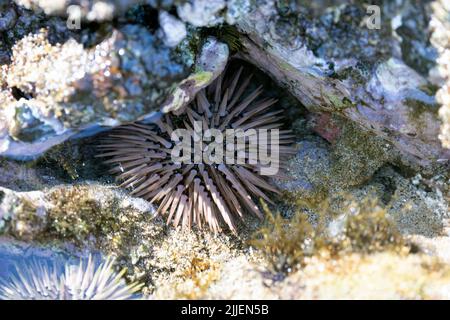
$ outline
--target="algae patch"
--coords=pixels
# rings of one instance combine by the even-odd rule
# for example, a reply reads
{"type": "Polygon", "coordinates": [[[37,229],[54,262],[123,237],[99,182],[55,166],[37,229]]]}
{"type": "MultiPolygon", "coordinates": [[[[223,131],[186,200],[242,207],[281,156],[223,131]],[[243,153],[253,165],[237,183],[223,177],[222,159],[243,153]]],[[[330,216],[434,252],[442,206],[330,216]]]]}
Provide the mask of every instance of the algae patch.
{"type": "Polygon", "coordinates": [[[400,233],[395,223],[387,214],[388,210],[378,199],[369,197],[357,202],[348,196],[342,208],[336,209],[331,206],[328,200],[316,204],[306,203],[303,209],[299,210],[291,220],[283,218],[280,214],[273,215],[265,205],[267,218],[265,224],[260,229],[256,231],[250,244],[262,252],[267,261],[269,270],[276,273],[282,273],[291,272],[306,265],[306,258],[317,256],[328,256],[332,258],[338,258],[343,255],[351,253],[370,254],[377,252],[390,251],[404,254],[411,252],[411,246],[400,233]],[[312,224],[308,219],[306,212],[313,212],[318,217],[316,223],[312,224]]]}

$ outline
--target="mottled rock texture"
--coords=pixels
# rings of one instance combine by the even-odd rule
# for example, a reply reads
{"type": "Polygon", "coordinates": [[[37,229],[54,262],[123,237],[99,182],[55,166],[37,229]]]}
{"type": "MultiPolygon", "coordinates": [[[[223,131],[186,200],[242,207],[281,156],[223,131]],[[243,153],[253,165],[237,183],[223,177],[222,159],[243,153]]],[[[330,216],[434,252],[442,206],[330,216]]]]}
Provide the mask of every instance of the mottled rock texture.
{"type": "Polygon", "coordinates": [[[431,40],[433,44],[437,49],[440,57],[436,60],[438,65],[432,74],[437,82],[441,87],[437,94],[437,100],[442,106],[439,112],[442,121],[440,138],[444,147],[450,149],[450,4],[446,1],[436,1],[432,3],[433,14],[432,19],[430,24],[433,31],[431,40]]]}
{"type": "Polygon", "coordinates": [[[2,6],[9,9],[2,15],[0,20],[4,41],[0,56],[2,60],[0,82],[1,87],[0,98],[2,105],[0,112],[1,123],[0,128],[0,154],[20,158],[40,155],[50,147],[61,142],[78,133],[85,135],[93,134],[99,126],[113,126],[125,122],[150,117],[164,105],[175,109],[188,102],[196,91],[210,82],[222,71],[228,57],[228,47],[211,38],[207,41],[204,49],[200,43],[198,52],[190,53],[184,43],[184,53],[175,47],[186,37],[185,25],[162,10],[159,17],[161,29],[153,29],[140,22],[140,16],[132,10],[130,14],[139,23],[127,23],[126,19],[115,26],[109,24],[83,25],[79,31],[66,28],[66,19],[45,15],[56,13],[49,9],[41,12],[35,8],[48,3],[37,2],[25,7],[4,0],[2,6]],[[194,62],[198,57],[198,64],[194,69],[194,62]],[[35,12],[26,9],[31,7],[35,12]]]}
{"type": "Polygon", "coordinates": [[[126,10],[134,5],[145,2],[142,0],[90,0],[86,1],[76,0],[55,0],[51,1],[29,0],[13,0],[17,5],[22,6],[27,9],[31,9],[35,11],[41,11],[48,15],[70,16],[71,15],[85,19],[89,21],[100,21],[111,20],[116,16],[126,11],[126,10]],[[70,6],[73,6],[71,11],[70,6]]]}
{"type": "Polygon", "coordinates": [[[401,151],[405,160],[423,166],[432,166],[449,158],[448,151],[443,150],[438,139],[439,126],[436,101],[425,77],[428,65],[432,64],[433,51],[427,43],[427,34],[415,34],[419,39],[411,40],[407,35],[420,26],[411,16],[421,17],[427,20],[426,5],[404,0],[396,6],[390,2],[381,2],[382,16],[380,29],[370,29],[367,25],[368,14],[364,3],[356,2],[351,4],[331,5],[321,0],[317,5],[310,5],[306,1],[288,2],[258,1],[250,4],[246,12],[237,19],[236,26],[244,35],[240,38],[245,49],[242,56],[258,65],[292,93],[311,111],[339,113],[361,127],[384,139],[401,151]],[[403,59],[412,56],[410,49],[417,53],[421,45],[423,56],[416,54],[416,60],[403,59]],[[417,48],[405,47],[405,43],[415,43],[417,48]]]}

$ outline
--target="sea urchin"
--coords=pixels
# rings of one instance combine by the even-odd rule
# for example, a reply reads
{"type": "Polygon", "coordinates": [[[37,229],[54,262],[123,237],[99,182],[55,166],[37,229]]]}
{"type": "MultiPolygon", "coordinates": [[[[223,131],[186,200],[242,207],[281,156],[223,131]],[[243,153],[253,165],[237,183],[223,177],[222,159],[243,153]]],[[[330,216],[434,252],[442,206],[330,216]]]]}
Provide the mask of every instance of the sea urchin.
{"type": "Polygon", "coordinates": [[[261,198],[272,203],[266,192],[278,193],[262,173],[263,167],[269,163],[273,166],[280,167],[280,161],[296,151],[291,145],[293,136],[289,130],[281,130],[282,110],[271,111],[270,107],[276,103],[277,99],[267,98],[257,99],[263,91],[261,86],[245,94],[251,82],[252,74],[244,78],[242,67],[229,77],[221,75],[208,87],[199,91],[196,97],[178,117],[168,113],[154,124],[131,123],[114,129],[103,139],[98,147],[102,151],[97,157],[109,157],[104,163],[115,166],[109,172],[117,175],[122,187],[132,188],[131,194],[159,204],[158,214],[167,215],[167,222],[189,228],[194,224],[201,228],[206,225],[215,232],[221,231],[221,221],[225,222],[231,231],[235,232],[234,216],[242,218],[245,211],[249,211],[262,219],[262,213],[251,197],[261,198]],[[193,133],[190,139],[182,139],[184,144],[187,140],[188,148],[198,145],[204,156],[196,160],[189,153],[186,159],[191,161],[175,161],[173,157],[176,141],[181,141],[179,134],[180,130],[188,130],[193,133]],[[212,131],[216,145],[222,145],[227,152],[220,152],[210,145],[204,146],[204,139],[211,141],[212,131]],[[266,154],[257,149],[266,141],[266,154]],[[259,136],[260,132],[271,133],[270,140],[265,136],[259,136]],[[199,127],[207,132],[202,137],[199,132],[199,127]],[[244,143],[238,144],[239,134],[243,138],[244,143]],[[251,155],[258,155],[257,159],[251,159],[251,155]]]}
{"type": "Polygon", "coordinates": [[[140,284],[133,284],[127,285],[122,277],[126,269],[118,274],[113,271],[114,259],[109,257],[101,263],[91,256],[87,259],[81,259],[79,264],[62,263],[54,259],[53,264],[35,259],[30,262],[15,266],[15,270],[8,279],[0,279],[0,300],[120,300],[136,298],[135,294],[143,286],[140,284]]]}

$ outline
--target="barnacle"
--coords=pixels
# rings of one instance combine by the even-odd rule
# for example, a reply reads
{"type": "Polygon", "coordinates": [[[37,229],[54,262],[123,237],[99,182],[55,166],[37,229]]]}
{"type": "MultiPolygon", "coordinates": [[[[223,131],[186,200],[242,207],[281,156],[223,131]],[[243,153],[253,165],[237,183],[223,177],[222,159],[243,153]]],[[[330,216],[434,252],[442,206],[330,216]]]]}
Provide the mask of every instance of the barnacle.
{"type": "Polygon", "coordinates": [[[74,265],[69,263],[63,264],[55,260],[52,264],[34,259],[30,262],[15,266],[15,272],[11,273],[10,279],[0,279],[0,299],[5,300],[110,300],[121,300],[134,298],[136,292],[143,286],[139,284],[133,284],[127,285],[122,277],[126,269],[116,274],[113,269],[114,259],[109,257],[104,261],[99,263],[91,256],[87,259],[81,259],[79,263],[74,265]]]}
{"type": "MultiPolygon", "coordinates": [[[[260,138],[254,129],[278,130],[279,137],[277,145],[279,157],[271,161],[279,168],[283,159],[297,151],[291,146],[293,136],[289,130],[280,130],[282,126],[282,110],[269,111],[278,100],[271,98],[256,99],[263,93],[262,85],[245,96],[245,92],[251,83],[252,74],[243,77],[243,67],[229,77],[221,75],[208,87],[201,90],[180,116],[167,114],[155,124],[144,124],[132,123],[114,129],[99,145],[101,152],[98,157],[111,157],[104,163],[115,165],[110,172],[118,175],[122,187],[132,188],[131,194],[159,204],[158,214],[166,214],[168,225],[171,221],[175,227],[181,222],[182,226],[189,228],[194,224],[201,228],[206,225],[215,232],[221,231],[220,220],[224,221],[230,230],[235,232],[234,215],[242,218],[246,209],[261,219],[262,213],[251,197],[257,197],[273,203],[265,192],[278,193],[277,189],[270,185],[261,172],[264,163],[269,160],[268,153],[250,161],[248,155],[252,152],[256,152],[255,145],[248,142],[255,138],[260,138]],[[203,128],[214,130],[227,137],[226,141],[214,141],[223,144],[224,149],[231,152],[231,158],[244,155],[245,161],[229,161],[229,154],[221,153],[209,146],[200,148],[210,156],[188,163],[174,161],[171,155],[175,147],[171,137],[177,136],[177,129],[187,129],[195,133],[192,138],[194,144],[202,138],[197,135],[197,127],[199,122],[203,128]],[[230,129],[240,132],[246,143],[235,145],[234,137],[229,141],[230,129]],[[212,160],[216,155],[219,159],[212,160]]],[[[276,146],[270,139],[266,151],[276,146]]],[[[281,177],[283,173],[276,173],[277,176],[281,177]]]]}

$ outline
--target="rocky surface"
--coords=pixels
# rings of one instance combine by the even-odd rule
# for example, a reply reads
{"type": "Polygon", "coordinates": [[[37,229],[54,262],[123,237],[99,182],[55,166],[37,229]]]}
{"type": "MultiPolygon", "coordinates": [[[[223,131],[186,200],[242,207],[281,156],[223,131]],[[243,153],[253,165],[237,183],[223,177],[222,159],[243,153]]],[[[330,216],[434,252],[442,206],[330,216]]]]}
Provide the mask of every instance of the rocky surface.
{"type": "Polygon", "coordinates": [[[438,66],[431,71],[431,78],[441,87],[437,94],[437,100],[442,106],[439,112],[442,121],[440,138],[445,148],[450,148],[450,87],[449,83],[450,75],[450,68],[449,64],[450,54],[450,17],[449,19],[450,6],[444,1],[435,1],[432,6],[433,14],[430,24],[433,31],[431,41],[438,51],[439,55],[437,62],[438,66]]]}
{"type": "Polygon", "coordinates": [[[95,30],[83,29],[79,32],[67,29],[65,18],[52,18],[48,21],[43,13],[34,14],[23,7],[5,3],[4,6],[15,12],[15,23],[4,20],[5,37],[0,83],[2,89],[0,96],[2,107],[0,111],[1,124],[0,154],[18,158],[37,156],[49,148],[77,134],[88,135],[95,133],[102,126],[114,126],[124,122],[150,117],[164,105],[187,103],[195,92],[212,81],[222,71],[228,55],[228,48],[212,38],[205,42],[205,48],[199,48],[197,64],[188,78],[195,61],[195,56],[188,50],[182,53],[174,47],[185,38],[186,32],[183,24],[163,11],[160,16],[161,29],[151,30],[144,25],[123,22],[119,26],[101,25],[95,30]]]}
{"type": "Polygon", "coordinates": [[[117,257],[115,269],[127,268],[126,280],[142,282],[144,297],[163,299],[313,299],[334,298],[446,299],[450,298],[449,213],[450,189],[448,135],[448,25],[445,17],[449,11],[445,1],[378,1],[382,12],[380,29],[370,29],[366,4],[361,1],[204,1],[5,1],[0,2],[0,276],[7,275],[10,263],[30,256],[71,261],[91,253],[117,257]],[[279,98],[278,105],[287,117],[287,124],[294,132],[298,152],[286,163],[286,180],[272,180],[283,192],[266,211],[264,223],[250,218],[239,224],[238,234],[215,234],[200,230],[184,231],[167,226],[149,203],[119,188],[95,155],[100,131],[134,120],[153,121],[163,112],[180,114],[197,93],[220,75],[228,62],[242,60],[255,73],[254,82],[261,82],[269,95],[279,98]],[[80,5],[81,30],[67,29],[68,5],[80,5]]]}
{"type": "Polygon", "coordinates": [[[121,1],[111,0],[105,0],[97,1],[93,0],[85,1],[77,0],[73,1],[63,0],[48,1],[30,0],[14,0],[17,5],[37,12],[41,11],[48,15],[71,16],[75,18],[82,18],[88,21],[107,21],[111,20],[116,16],[123,13],[132,6],[144,2],[143,0],[125,0],[121,1]]]}
{"type": "MultiPolygon", "coordinates": [[[[262,1],[251,7],[235,24],[246,35],[241,38],[244,49],[243,57],[254,62],[290,91],[311,111],[338,112],[355,123],[383,138],[402,152],[404,160],[420,166],[429,167],[441,162],[448,162],[449,154],[442,147],[437,137],[439,129],[437,117],[437,105],[424,74],[419,73],[423,68],[423,64],[428,65],[430,56],[416,58],[422,63],[418,65],[403,60],[403,56],[410,56],[410,52],[405,52],[400,43],[404,43],[398,31],[414,27],[414,22],[408,17],[412,8],[411,1],[402,1],[400,6],[383,7],[384,15],[379,29],[371,29],[366,25],[367,15],[365,6],[359,3],[338,5],[330,7],[326,10],[315,10],[303,4],[297,6],[288,4],[281,8],[271,1],[262,1]]],[[[414,14],[424,17],[424,7],[419,4],[414,14]]],[[[426,47],[426,39],[421,39],[423,50],[432,50],[426,47]]]]}

